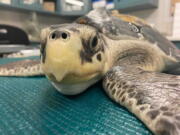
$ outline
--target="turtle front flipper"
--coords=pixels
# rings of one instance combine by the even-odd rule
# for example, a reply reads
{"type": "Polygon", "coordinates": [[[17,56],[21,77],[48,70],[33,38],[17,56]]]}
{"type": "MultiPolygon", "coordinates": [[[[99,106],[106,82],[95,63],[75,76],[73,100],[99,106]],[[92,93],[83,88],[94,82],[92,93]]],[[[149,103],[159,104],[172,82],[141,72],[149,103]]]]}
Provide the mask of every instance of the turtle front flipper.
{"type": "Polygon", "coordinates": [[[103,82],[103,86],[107,94],[115,101],[121,105],[126,107],[130,111],[137,116],[140,120],[146,124],[149,129],[157,135],[180,135],[180,76],[171,75],[167,74],[151,72],[142,70],[138,68],[116,66],[106,74],[103,82]]]}
{"type": "Polygon", "coordinates": [[[13,63],[4,64],[0,65],[0,76],[38,76],[43,75],[43,73],[41,67],[40,60],[21,60],[23,61],[11,62],[13,63]]]}

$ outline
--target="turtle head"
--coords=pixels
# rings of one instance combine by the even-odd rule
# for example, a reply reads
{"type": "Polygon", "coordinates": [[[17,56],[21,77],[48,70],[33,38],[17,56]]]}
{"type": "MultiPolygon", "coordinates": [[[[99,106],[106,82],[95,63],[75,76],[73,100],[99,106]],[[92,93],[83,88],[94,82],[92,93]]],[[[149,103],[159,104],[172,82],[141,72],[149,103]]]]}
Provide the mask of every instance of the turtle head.
{"type": "Polygon", "coordinates": [[[42,68],[47,77],[57,89],[59,91],[64,94],[68,95],[72,95],[80,93],[86,89],[92,84],[99,80],[105,72],[106,62],[105,47],[103,39],[96,29],[92,27],[87,25],[79,24],[71,23],[73,24],[68,24],[56,25],[43,29],[41,33],[41,54],[42,68]]]}

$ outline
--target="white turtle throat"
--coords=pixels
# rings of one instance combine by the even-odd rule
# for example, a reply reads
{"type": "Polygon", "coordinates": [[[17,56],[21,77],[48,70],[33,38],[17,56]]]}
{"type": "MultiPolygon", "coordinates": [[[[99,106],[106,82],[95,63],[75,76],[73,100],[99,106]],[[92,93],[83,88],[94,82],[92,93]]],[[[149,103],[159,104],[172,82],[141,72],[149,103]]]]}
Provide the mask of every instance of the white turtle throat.
{"type": "Polygon", "coordinates": [[[96,78],[95,78],[84,82],[72,84],[65,84],[60,82],[56,82],[50,81],[52,84],[56,89],[56,90],[65,95],[76,95],[82,93],[84,91],[93,84],[100,80],[100,77],[96,78]]]}

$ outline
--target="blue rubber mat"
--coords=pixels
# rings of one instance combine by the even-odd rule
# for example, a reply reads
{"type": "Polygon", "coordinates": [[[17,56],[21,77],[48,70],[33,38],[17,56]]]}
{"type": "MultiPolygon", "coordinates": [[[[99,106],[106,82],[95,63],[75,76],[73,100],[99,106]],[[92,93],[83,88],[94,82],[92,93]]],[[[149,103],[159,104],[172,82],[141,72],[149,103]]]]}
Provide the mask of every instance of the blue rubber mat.
{"type": "MultiPolygon", "coordinates": [[[[57,92],[48,81],[45,77],[0,77],[0,135],[152,135],[152,133],[135,117],[124,108],[117,104],[113,102],[107,97],[102,88],[100,82],[90,88],[85,92],[77,96],[64,96],[57,92]]],[[[1,59],[0,63],[4,63],[12,61],[12,59],[1,59]]]]}

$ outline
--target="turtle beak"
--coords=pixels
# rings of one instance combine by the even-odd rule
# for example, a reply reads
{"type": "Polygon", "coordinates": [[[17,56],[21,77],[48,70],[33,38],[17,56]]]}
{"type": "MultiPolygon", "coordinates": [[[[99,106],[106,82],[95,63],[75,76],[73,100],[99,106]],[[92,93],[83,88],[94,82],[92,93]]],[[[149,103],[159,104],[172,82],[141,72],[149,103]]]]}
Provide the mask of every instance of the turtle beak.
{"type": "Polygon", "coordinates": [[[47,28],[43,30],[42,29],[41,38],[41,53],[42,59],[41,57],[42,64],[42,68],[44,72],[49,79],[53,81],[60,82],[66,75],[71,73],[74,69],[78,68],[78,64],[80,63],[79,54],[80,49],[81,51],[81,41],[80,39],[75,37],[75,35],[74,34],[71,38],[71,34],[70,31],[63,29],[60,28],[55,30],[51,30],[47,28]]]}

